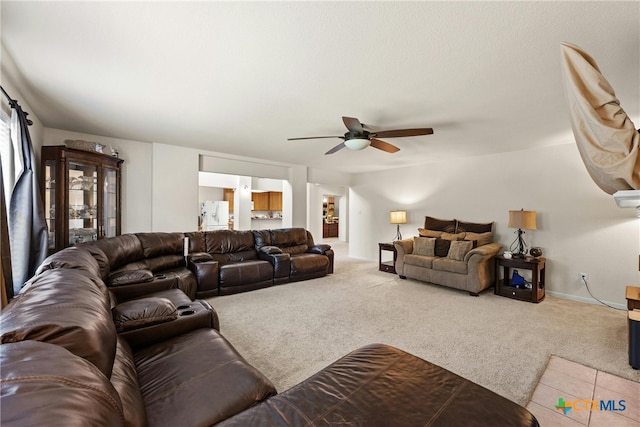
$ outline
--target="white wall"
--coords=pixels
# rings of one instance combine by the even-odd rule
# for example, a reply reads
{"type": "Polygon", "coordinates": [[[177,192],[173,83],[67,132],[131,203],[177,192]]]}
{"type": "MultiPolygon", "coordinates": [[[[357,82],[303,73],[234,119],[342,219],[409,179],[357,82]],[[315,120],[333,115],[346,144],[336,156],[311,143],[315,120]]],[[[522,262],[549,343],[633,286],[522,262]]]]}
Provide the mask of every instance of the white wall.
{"type": "Polygon", "coordinates": [[[168,232],[197,230],[200,211],[198,204],[199,176],[199,162],[200,154],[199,150],[165,144],[153,143],[152,172],[152,231],[164,231],[168,232]]]}
{"type": "Polygon", "coordinates": [[[547,261],[547,291],[579,299],[591,300],[584,285],[579,282],[579,272],[588,272],[591,290],[596,297],[614,303],[624,304],[625,286],[639,283],[638,256],[640,252],[640,219],[636,218],[634,209],[618,209],[613,198],[600,190],[588,175],[574,143],[524,151],[464,159],[409,168],[355,175],[350,195],[350,256],[377,260],[377,243],[392,240],[395,228],[389,221],[388,211],[400,208],[407,210],[408,224],[401,226],[404,238],[417,235],[417,228],[423,226],[425,215],[448,219],[455,218],[472,222],[496,221],[496,239],[508,248],[515,237],[514,230],[508,228],[508,210],[523,209],[537,211],[538,231],[527,231],[524,238],[529,246],[541,246],[547,261]]]}

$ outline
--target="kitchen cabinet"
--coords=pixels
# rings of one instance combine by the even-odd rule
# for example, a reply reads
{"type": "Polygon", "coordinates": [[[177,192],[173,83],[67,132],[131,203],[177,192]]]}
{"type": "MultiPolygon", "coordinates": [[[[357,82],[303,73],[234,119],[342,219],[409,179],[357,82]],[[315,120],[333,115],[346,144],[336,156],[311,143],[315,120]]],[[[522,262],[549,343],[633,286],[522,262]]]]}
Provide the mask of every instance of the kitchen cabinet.
{"type": "Polygon", "coordinates": [[[282,211],[282,192],[252,192],[253,211],[282,211]]]}
{"type": "Polygon", "coordinates": [[[269,210],[274,211],[282,211],[282,192],[269,192],[269,210]]]}
{"type": "Polygon", "coordinates": [[[258,211],[269,211],[269,196],[268,192],[253,192],[252,195],[253,209],[251,210],[258,211]]]}
{"type": "Polygon", "coordinates": [[[323,237],[325,238],[338,237],[338,223],[329,223],[325,222],[324,224],[323,222],[323,237]]]}
{"type": "Polygon", "coordinates": [[[43,146],[41,154],[42,179],[41,188],[45,209],[45,218],[49,233],[48,248],[50,254],[66,247],[89,241],[121,235],[121,167],[123,160],[106,154],[76,149],[64,146],[43,146]]]}
{"type": "Polygon", "coordinates": [[[223,200],[228,202],[229,204],[229,211],[231,214],[234,210],[234,190],[231,188],[224,188],[223,191],[223,200]]]}

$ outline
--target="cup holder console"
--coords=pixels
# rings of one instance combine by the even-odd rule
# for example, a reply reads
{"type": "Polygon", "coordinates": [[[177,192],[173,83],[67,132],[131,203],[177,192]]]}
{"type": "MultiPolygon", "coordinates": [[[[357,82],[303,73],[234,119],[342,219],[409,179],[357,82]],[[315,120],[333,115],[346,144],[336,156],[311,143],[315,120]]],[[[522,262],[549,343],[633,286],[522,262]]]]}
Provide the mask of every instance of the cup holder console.
{"type": "Polygon", "coordinates": [[[180,316],[186,316],[190,315],[195,314],[195,310],[185,310],[180,312],[180,316]]]}
{"type": "Polygon", "coordinates": [[[190,307],[190,304],[183,304],[185,305],[181,305],[175,308],[179,309],[177,310],[182,310],[186,309],[190,307]]]}

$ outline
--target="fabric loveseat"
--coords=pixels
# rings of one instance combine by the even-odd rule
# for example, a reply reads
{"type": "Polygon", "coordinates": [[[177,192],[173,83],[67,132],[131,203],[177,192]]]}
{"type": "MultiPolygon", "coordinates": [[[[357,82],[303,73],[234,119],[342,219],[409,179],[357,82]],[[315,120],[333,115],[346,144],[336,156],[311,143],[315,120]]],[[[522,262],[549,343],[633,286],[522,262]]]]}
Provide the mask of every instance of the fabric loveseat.
{"type": "Polygon", "coordinates": [[[419,229],[419,236],[394,242],[397,255],[395,267],[398,275],[403,279],[409,278],[468,291],[471,295],[476,296],[485,289],[493,285],[495,276],[494,258],[503,246],[493,242],[493,223],[473,223],[455,219],[447,220],[426,216],[424,228],[419,229]]]}
{"type": "Polygon", "coordinates": [[[159,426],[260,425],[391,425],[402,426],[425,425],[466,426],[473,421],[474,425],[538,426],[535,417],[523,407],[431,363],[392,347],[380,344],[366,346],[356,350],[291,389],[279,395],[269,379],[247,362],[219,332],[215,311],[204,301],[192,300],[178,288],[151,291],[128,300],[118,299],[102,280],[103,272],[112,266],[100,264],[108,258],[88,244],[55,253],[45,261],[37,273],[3,311],[0,317],[0,362],[2,366],[0,382],[0,424],[7,427],[33,425],[159,426]],[[194,323],[179,322],[191,315],[201,320],[194,323]]]}

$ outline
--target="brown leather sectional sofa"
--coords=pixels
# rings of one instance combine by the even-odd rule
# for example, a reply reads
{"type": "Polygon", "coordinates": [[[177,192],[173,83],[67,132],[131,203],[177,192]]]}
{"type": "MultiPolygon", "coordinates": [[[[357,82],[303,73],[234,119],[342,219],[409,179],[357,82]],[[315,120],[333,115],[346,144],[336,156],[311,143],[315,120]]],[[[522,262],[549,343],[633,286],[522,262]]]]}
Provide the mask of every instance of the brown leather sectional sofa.
{"type": "Polygon", "coordinates": [[[118,298],[130,299],[154,291],[173,288],[179,288],[192,299],[223,295],[252,290],[293,281],[315,278],[333,273],[333,251],[329,245],[315,245],[311,234],[303,228],[288,228],[284,229],[254,231],[220,230],[201,232],[173,233],[145,233],[127,234],[86,244],[102,267],[102,274],[106,284],[118,298]],[[189,249],[186,264],[184,254],[184,237],[188,238],[189,249]]]}
{"type": "MultiPolygon", "coordinates": [[[[187,263],[175,257],[180,239],[173,233],[148,233],[124,236],[66,249],[50,256],[27,284],[3,311],[0,319],[1,407],[0,423],[4,426],[51,425],[113,426],[304,425],[483,425],[538,426],[532,414],[517,404],[437,366],[395,348],[377,344],[358,349],[289,390],[278,395],[271,381],[245,360],[220,333],[216,312],[208,302],[188,296],[213,289],[200,290],[200,280],[186,264],[222,287],[247,290],[236,278],[239,270],[225,266],[246,261],[252,283],[262,287],[260,261],[272,265],[269,257],[277,258],[275,270],[289,272],[289,280],[297,280],[319,272],[302,271],[307,262],[310,269],[318,268],[316,259],[306,260],[298,245],[285,246],[277,252],[280,234],[262,232],[253,257],[248,249],[227,252],[237,254],[224,260],[212,242],[229,242],[230,237],[189,234],[193,250],[187,263]],[[151,270],[151,280],[139,281],[150,274],[141,270],[151,270]],[[211,268],[197,267],[203,262],[211,268]]],[[[313,251],[329,251],[321,246],[313,251]]]]}

